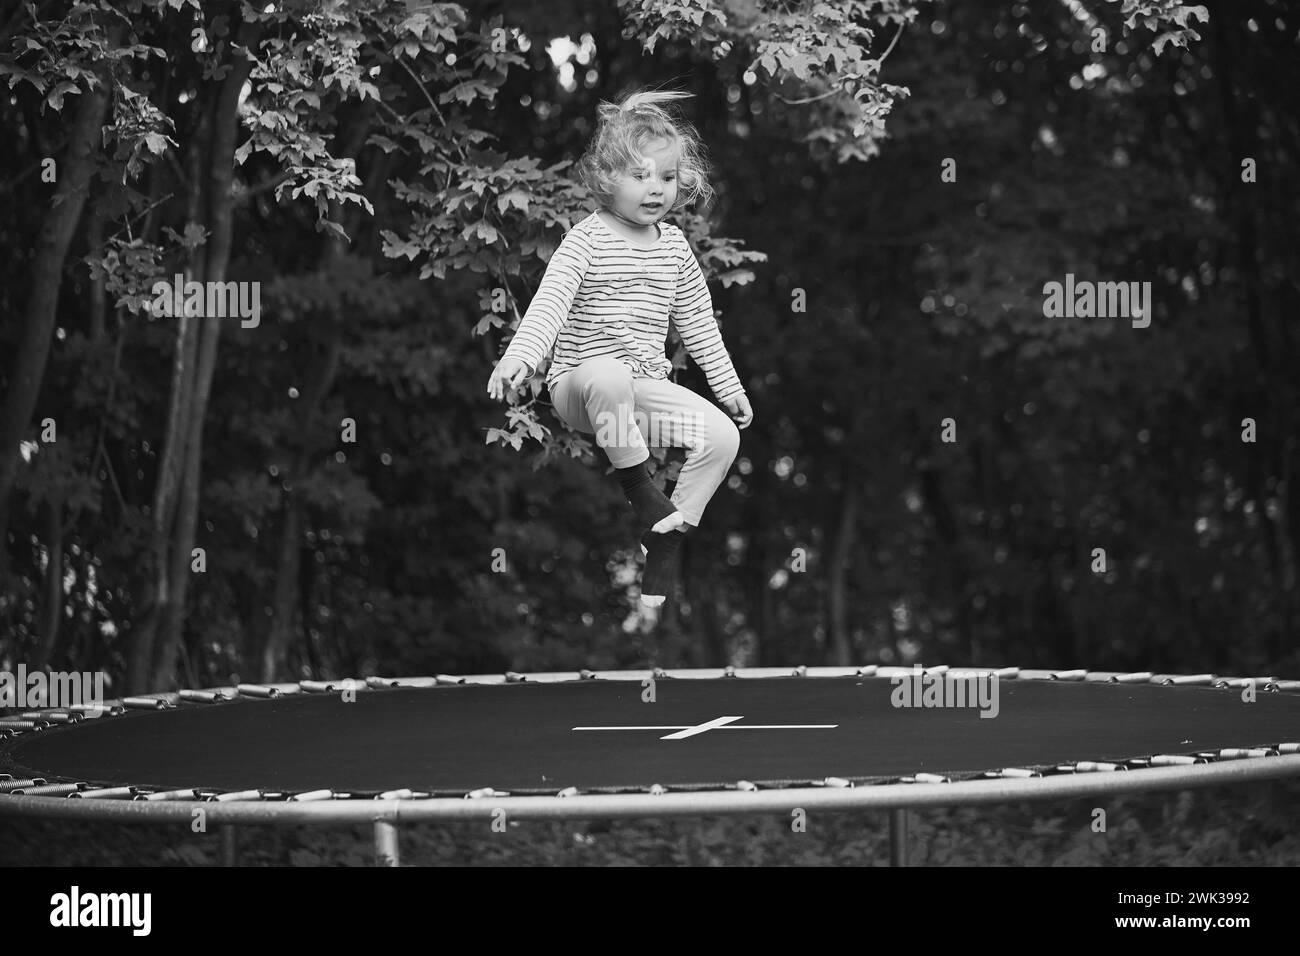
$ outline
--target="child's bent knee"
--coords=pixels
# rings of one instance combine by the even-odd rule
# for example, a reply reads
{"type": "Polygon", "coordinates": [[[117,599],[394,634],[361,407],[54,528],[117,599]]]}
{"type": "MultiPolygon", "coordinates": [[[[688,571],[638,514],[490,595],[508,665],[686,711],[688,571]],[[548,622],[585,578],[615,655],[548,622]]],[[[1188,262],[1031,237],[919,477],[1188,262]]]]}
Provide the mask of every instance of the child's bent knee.
{"type": "Polygon", "coordinates": [[[714,438],[719,454],[727,457],[729,461],[734,461],[739,451],[740,439],[739,428],[728,418],[725,426],[718,429],[714,438]]]}

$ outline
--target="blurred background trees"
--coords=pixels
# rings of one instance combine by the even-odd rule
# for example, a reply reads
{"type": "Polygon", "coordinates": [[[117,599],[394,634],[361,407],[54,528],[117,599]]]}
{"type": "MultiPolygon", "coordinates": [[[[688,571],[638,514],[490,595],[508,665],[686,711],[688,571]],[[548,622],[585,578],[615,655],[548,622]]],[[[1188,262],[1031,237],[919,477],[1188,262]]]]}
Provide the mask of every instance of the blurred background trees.
{"type": "MultiPolygon", "coordinates": [[[[1300,493],[1296,477],[1297,134],[1296,21],[1283,4],[1249,0],[1212,14],[1172,2],[853,2],[269,3],[0,3],[0,120],[9,133],[0,149],[0,389],[0,662],[107,670],[117,690],[322,676],[626,666],[907,662],[1295,674],[1300,493]],[[688,545],[682,594],[653,619],[638,610],[632,518],[589,440],[562,427],[537,380],[502,406],[486,398],[485,381],[564,231],[594,207],[570,176],[600,101],[648,84],[692,90],[685,113],[711,151],[717,201],[679,219],[709,273],[724,336],[756,410],[731,476],[688,545]],[[1042,317],[1042,286],[1069,273],[1086,280],[1153,283],[1153,322],[1042,317]],[[155,315],[150,286],[174,277],[261,282],[261,321],[155,315]]],[[[709,395],[704,379],[672,341],[680,382],[709,395]]],[[[656,456],[660,481],[671,480],[680,452],[656,456]]]]}

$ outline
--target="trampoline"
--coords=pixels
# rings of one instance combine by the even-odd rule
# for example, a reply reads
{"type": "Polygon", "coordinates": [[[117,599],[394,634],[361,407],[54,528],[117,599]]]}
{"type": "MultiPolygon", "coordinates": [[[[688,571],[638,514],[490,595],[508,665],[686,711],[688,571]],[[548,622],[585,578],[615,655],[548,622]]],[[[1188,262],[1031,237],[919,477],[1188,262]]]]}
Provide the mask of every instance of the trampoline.
{"type": "Polygon", "coordinates": [[[872,666],[483,675],[250,685],[152,695],[109,702],[99,716],[73,710],[26,711],[0,720],[0,814],[189,824],[197,808],[222,832],[228,863],[236,824],[373,823],[377,862],[397,863],[399,823],[441,819],[655,816],[863,809],[892,810],[891,860],[905,863],[906,809],[1208,786],[1300,775],[1300,682],[1261,677],[972,668],[872,666]]]}

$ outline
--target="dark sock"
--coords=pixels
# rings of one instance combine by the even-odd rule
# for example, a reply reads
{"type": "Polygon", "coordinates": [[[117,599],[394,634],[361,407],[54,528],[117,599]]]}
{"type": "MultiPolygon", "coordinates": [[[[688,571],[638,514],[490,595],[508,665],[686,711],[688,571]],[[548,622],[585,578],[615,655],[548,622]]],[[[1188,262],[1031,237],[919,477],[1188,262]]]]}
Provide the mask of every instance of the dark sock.
{"type": "Polygon", "coordinates": [[[650,528],[677,510],[668,498],[654,484],[644,462],[637,465],[625,468],[616,468],[615,472],[625,495],[632,507],[641,525],[650,528]]]}
{"type": "Polygon", "coordinates": [[[670,595],[677,579],[680,559],[680,546],[690,525],[683,525],[680,529],[658,534],[649,529],[641,536],[641,543],[646,549],[646,558],[641,587],[642,594],[649,597],[670,595]]]}

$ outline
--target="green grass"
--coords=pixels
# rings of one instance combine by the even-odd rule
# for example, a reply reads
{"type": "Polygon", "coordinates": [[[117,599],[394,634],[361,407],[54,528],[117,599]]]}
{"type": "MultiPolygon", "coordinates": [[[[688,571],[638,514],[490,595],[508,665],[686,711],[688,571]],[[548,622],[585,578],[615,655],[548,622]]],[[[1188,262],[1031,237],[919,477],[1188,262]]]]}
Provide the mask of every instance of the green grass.
{"type": "MultiPolygon", "coordinates": [[[[1300,828],[1294,808],[1300,800],[1300,781],[1281,781],[1202,790],[1117,796],[1109,798],[911,811],[909,829],[909,864],[916,866],[1300,866],[1300,828]],[[1094,832],[1091,826],[1097,806],[1105,811],[1106,832],[1094,832]]],[[[479,866],[887,866],[890,858],[887,812],[809,813],[806,833],[792,833],[790,818],[777,815],[613,821],[518,822],[495,834],[486,823],[404,825],[400,838],[403,865],[479,866]]],[[[187,827],[82,823],[0,817],[0,865],[145,866],[212,866],[220,859],[216,834],[192,834],[187,827]]],[[[241,864],[255,866],[327,866],[370,865],[373,851],[369,827],[321,826],[240,829],[241,864]]]]}

